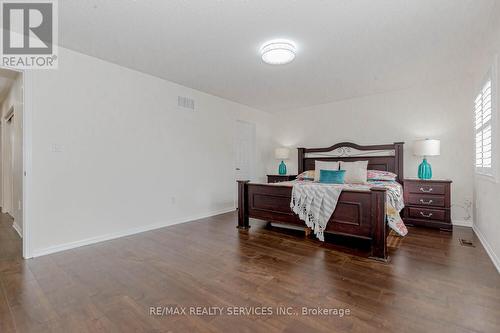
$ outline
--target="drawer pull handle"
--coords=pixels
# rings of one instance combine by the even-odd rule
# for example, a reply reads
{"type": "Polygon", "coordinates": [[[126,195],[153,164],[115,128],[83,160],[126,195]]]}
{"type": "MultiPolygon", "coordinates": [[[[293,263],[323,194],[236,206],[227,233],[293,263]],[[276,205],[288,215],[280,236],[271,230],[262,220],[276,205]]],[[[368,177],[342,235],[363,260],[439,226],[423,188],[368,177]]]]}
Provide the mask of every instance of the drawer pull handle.
{"type": "Polygon", "coordinates": [[[426,214],[424,212],[420,211],[420,215],[424,217],[428,218],[432,217],[433,214],[432,213],[426,214]]]}
{"type": "Polygon", "coordinates": [[[429,205],[433,203],[433,200],[426,201],[422,199],[420,199],[420,202],[423,204],[429,205]]]}
{"type": "Polygon", "coordinates": [[[432,187],[427,190],[423,189],[425,188],[420,187],[420,191],[426,193],[430,193],[434,190],[433,189],[432,187]]]}

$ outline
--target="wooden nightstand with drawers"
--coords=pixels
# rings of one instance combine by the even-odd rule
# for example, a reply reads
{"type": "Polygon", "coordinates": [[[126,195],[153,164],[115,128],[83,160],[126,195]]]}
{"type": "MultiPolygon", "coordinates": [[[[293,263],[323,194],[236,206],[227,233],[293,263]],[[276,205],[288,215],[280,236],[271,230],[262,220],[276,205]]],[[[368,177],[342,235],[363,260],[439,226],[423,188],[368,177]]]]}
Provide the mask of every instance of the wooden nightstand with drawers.
{"type": "Polygon", "coordinates": [[[404,195],[405,207],[403,217],[405,224],[409,225],[430,227],[437,228],[448,231],[452,231],[451,214],[451,180],[432,180],[410,179],[404,179],[404,195]]]}

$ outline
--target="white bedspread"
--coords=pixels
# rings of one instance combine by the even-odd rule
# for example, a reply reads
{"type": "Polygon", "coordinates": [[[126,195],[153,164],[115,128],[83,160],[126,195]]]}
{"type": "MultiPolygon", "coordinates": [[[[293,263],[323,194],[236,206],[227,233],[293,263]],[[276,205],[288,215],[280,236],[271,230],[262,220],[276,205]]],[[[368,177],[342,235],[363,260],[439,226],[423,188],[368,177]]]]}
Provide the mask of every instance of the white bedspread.
{"type": "Polygon", "coordinates": [[[304,221],[308,227],[312,229],[314,233],[319,240],[324,241],[324,231],[330,218],[334,211],[341,193],[344,186],[340,184],[336,184],[302,183],[294,183],[292,192],[292,196],[290,205],[294,213],[298,215],[300,219],[304,221]]]}

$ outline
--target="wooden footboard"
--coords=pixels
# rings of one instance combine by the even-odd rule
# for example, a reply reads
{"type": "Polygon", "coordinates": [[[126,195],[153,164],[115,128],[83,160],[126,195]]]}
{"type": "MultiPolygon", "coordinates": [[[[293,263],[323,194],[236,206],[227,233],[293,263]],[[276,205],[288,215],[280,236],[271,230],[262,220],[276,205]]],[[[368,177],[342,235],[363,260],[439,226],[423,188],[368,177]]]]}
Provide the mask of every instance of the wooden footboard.
{"type": "MultiPolygon", "coordinates": [[[[372,259],[387,261],[386,233],[385,212],[386,189],[380,188],[373,188],[366,191],[354,191],[350,190],[342,191],[336,208],[330,219],[325,232],[370,240],[372,245],[372,259]]],[[[261,184],[254,184],[247,181],[238,181],[238,229],[249,229],[249,218],[254,218],[272,222],[289,224],[304,227],[305,223],[299,219],[297,215],[292,212],[290,206],[292,187],[288,186],[261,184]]]]}

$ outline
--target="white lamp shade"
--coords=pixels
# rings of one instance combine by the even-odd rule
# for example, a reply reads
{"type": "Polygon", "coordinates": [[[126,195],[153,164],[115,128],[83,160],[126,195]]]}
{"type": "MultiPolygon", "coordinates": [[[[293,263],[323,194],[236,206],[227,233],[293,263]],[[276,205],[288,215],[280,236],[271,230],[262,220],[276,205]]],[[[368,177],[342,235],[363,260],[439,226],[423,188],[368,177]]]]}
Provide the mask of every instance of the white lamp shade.
{"type": "Polygon", "coordinates": [[[419,156],[435,156],[440,155],[440,140],[432,139],[427,139],[423,140],[418,140],[414,142],[413,151],[414,155],[419,156]]]}
{"type": "Polygon", "coordinates": [[[275,158],[279,160],[285,160],[289,158],[289,149],[287,148],[279,148],[275,149],[275,158]]]}

